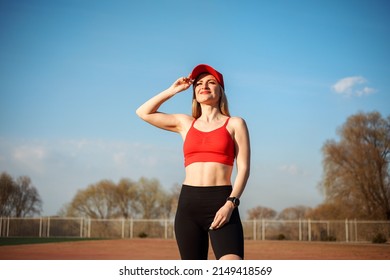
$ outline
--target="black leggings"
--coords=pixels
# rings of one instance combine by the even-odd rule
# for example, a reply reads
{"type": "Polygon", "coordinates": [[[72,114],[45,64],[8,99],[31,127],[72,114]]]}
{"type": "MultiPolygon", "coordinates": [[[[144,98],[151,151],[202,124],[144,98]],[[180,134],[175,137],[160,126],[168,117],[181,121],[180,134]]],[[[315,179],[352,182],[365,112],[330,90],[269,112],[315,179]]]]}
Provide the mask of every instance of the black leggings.
{"type": "Polygon", "coordinates": [[[214,218],[216,213],[225,203],[232,190],[232,186],[192,187],[194,186],[183,185],[179,199],[175,220],[175,233],[181,257],[184,260],[206,260],[208,256],[209,240],[209,236],[216,259],[220,259],[223,255],[234,254],[244,258],[244,240],[242,224],[239,215],[238,208],[235,208],[228,223],[216,230],[208,230],[214,218]]]}

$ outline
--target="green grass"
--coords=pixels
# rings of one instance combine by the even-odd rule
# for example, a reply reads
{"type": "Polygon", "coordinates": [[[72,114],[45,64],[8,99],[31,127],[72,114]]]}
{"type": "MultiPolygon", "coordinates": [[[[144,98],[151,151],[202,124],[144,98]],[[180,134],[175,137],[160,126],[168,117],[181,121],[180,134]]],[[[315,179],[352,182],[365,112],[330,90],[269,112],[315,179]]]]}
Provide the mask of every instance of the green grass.
{"type": "Polygon", "coordinates": [[[83,241],[102,240],[104,239],[99,238],[63,238],[59,237],[55,238],[55,237],[50,238],[44,237],[40,238],[36,237],[8,237],[10,238],[4,237],[0,237],[0,246],[16,245],[31,244],[51,243],[66,242],[83,241]]]}

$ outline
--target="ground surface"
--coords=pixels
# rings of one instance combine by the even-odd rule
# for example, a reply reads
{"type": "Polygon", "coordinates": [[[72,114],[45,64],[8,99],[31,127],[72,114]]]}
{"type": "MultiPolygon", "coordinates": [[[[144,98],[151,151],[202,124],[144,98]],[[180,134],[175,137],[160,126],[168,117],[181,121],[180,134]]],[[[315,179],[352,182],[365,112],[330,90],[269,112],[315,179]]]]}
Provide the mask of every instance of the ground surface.
{"type": "MultiPolygon", "coordinates": [[[[0,259],[7,260],[171,260],[180,259],[176,244],[174,240],[153,239],[121,239],[119,240],[107,240],[85,241],[54,243],[23,245],[0,246],[0,259]]],[[[283,241],[245,241],[245,258],[249,260],[390,260],[390,244],[356,244],[325,242],[305,242],[283,241]]],[[[211,249],[208,259],[215,259],[211,249]]]]}
{"type": "MultiPolygon", "coordinates": [[[[119,240],[107,240],[85,241],[53,243],[22,245],[0,246],[0,259],[7,260],[170,260],[181,259],[174,240],[152,239],[121,239],[119,240]]],[[[245,241],[245,258],[249,260],[390,260],[390,244],[381,244],[383,245],[369,244],[339,243],[279,241],[245,241]]],[[[215,259],[211,249],[208,259],[215,259]]]]}

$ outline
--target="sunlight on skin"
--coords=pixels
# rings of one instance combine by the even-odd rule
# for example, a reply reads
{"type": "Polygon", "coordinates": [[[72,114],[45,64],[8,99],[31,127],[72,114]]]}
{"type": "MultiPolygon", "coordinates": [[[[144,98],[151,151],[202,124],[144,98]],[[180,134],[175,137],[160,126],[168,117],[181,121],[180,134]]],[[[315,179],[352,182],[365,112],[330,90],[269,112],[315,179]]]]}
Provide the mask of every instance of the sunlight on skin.
{"type": "Polygon", "coordinates": [[[234,254],[227,254],[229,255],[224,255],[224,256],[219,259],[221,260],[242,260],[240,257],[234,254]]]}

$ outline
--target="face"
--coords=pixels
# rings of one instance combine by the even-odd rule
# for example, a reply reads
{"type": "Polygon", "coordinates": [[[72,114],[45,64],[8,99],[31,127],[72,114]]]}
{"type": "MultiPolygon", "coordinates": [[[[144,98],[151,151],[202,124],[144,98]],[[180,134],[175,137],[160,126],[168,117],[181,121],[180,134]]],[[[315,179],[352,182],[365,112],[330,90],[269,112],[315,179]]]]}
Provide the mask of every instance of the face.
{"type": "Polygon", "coordinates": [[[197,101],[202,104],[202,103],[210,105],[217,104],[219,100],[221,94],[220,90],[220,86],[219,84],[213,75],[206,73],[201,75],[200,75],[198,79],[195,81],[194,86],[194,91],[196,98],[197,101]]]}

